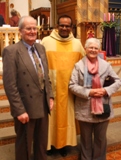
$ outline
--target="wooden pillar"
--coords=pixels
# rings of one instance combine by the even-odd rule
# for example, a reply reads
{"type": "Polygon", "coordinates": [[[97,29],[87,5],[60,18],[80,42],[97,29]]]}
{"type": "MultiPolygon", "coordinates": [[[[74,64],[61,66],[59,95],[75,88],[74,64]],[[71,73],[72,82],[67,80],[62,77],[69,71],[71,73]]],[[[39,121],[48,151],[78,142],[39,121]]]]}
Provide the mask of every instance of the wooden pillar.
{"type": "Polygon", "coordinates": [[[49,27],[55,27],[55,26],[57,23],[57,18],[56,5],[56,0],[49,0],[51,3],[51,26],[49,27]]]}
{"type": "Polygon", "coordinates": [[[6,0],[6,12],[5,10],[6,14],[6,17],[5,17],[7,25],[8,23],[9,25],[9,0],[6,0]]]}
{"type": "MultiPolygon", "coordinates": [[[[96,22],[98,23],[103,21],[103,14],[106,12],[108,12],[108,0],[97,0],[99,1],[91,0],[85,0],[87,1],[81,0],[77,0],[77,7],[76,14],[77,18],[77,25],[79,26],[77,31],[77,35],[78,39],[80,37],[82,42],[83,41],[84,41],[86,37],[83,38],[82,36],[84,31],[82,25],[85,21],[86,22],[95,23],[96,22]],[[82,24],[81,25],[78,25],[78,24],[82,24]]],[[[102,33],[100,29],[100,26],[96,27],[97,31],[98,30],[96,37],[101,38],[102,38],[102,33]]],[[[86,33],[85,34],[86,36],[86,33]]]]}

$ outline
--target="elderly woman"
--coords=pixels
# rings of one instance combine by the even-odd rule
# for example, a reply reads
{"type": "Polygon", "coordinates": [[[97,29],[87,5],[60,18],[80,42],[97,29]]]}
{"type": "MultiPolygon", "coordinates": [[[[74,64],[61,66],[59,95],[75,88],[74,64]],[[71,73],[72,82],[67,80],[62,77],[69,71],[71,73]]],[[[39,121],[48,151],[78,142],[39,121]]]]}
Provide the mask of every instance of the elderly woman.
{"type": "Polygon", "coordinates": [[[118,76],[114,71],[109,63],[99,57],[98,55],[100,48],[101,45],[99,40],[95,38],[90,38],[86,40],[85,46],[86,56],[76,64],[73,70],[69,85],[69,88],[74,95],[76,96],[75,99],[75,115],[77,120],[79,121],[81,133],[81,160],[106,160],[106,148],[107,146],[106,133],[109,122],[109,118],[110,119],[114,116],[113,111],[111,100],[111,95],[118,90],[121,84],[120,78],[118,76]],[[104,111],[103,104],[105,103],[109,104],[110,110],[110,112],[109,117],[104,117],[98,116],[96,115],[101,115],[104,111]],[[109,86],[103,87],[104,82],[107,76],[109,76],[109,75],[114,78],[114,83],[109,86]]]}

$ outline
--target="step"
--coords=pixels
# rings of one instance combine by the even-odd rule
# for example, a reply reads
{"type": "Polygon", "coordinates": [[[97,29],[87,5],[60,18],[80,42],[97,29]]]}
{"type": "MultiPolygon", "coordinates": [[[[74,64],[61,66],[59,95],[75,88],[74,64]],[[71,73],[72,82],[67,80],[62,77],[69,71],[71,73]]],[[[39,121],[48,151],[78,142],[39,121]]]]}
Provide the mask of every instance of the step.
{"type": "Polygon", "coordinates": [[[121,116],[121,108],[114,108],[114,116],[121,116]]]}
{"type": "Polygon", "coordinates": [[[113,108],[117,108],[121,107],[121,95],[117,95],[119,96],[112,96],[112,100],[113,108]]]}
{"type": "Polygon", "coordinates": [[[2,79],[2,73],[3,73],[0,67],[0,79],[2,79]]]}
{"type": "Polygon", "coordinates": [[[3,72],[1,68],[0,69],[0,76],[2,76],[3,72]]]}
{"type": "Polygon", "coordinates": [[[3,84],[3,80],[1,78],[0,80],[0,84],[3,84]]]}
{"type": "MultiPolygon", "coordinates": [[[[0,114],[0,124],[3,125],[3,128],[0,128],[0,141],[2,140],[2,142],[0,142],[0,144],[3,145],[7,143],[8,141],[10,144],[11,140],[12,137],[12,140],[14,136],[14,140],[15,138],[14,126],[13,126],[14,124],[12,116],[11,117],[10,113],[4,113],[0,114]],[[7,124],[5,129],[4,127],[5,123],[6,124],[7,124]],[[9,124],[10,121],[11,126],[8,126],[9,124]]],[[[121,124],[121,119],[120,121],[116,121],[116,119],[115,118],[120,116],[121,118],[121,108],[116,108],[115,110],[114,108],[115,119],[114,117],[112,122],[116,122],[114,123],[109,123],[109,127],[108,128],[110,129],[109,132],[110,134],[110,131],[114,134],[111,135],[117,139],[118,138],[112,135],[115,134],[115,129],[117,126],[120,132],[121,128],[120,126],[121,124]],[[113,129],[111,130],[110,128],[113,128],[114,125],[114,131],[113,129]]],[[[121,135],[120,138],[118,137],[120,140],[121,142],[121,135]]],[[[112,143],[109,143],[107,144],[111,144],[112,143]]],[[[116,132],[117,134],[117,129],[116,132]]],[[[112,136],[111,138],[113,139],[112,136]]],[[[110,138],[109,141],[110,142],[110,138]]],[[[12,141],[13,143],[13,139],[12,141]]],[[[117,144],[117,141],[116,142],[117,144]]]]}
{"type": "Polygon", "coordinates": [[[11,112],[4,112],[6,113],[1,113],[0,116],[0,128],[11,127],[9,126],[14,126],[14,122],[13,118],[10,113],[11,112]]]}
{"type": "Polygon", "coordinates": [[[110,97],[112,98],[112,103],[120,103],[121,101],[121,95],[116,95],[118,96],[114,96],[110,97]]]}
{"type": "MultiPolygon", "coordinates": [[[[113,123],[109,123],[107,131],[107,152],[112,152],[113,151],[120,150],[121,148],[121,121],[113,123]]],[[[78,140],[79,143],[80,140],[80,136],[77,136],[78,140]]],[[[113,160],[112,158],[111,160],[113,160]]]]}
{"type": "Polygon", "coordinates": [[[116,92],[115,95],[112,96],[112,100],[113,108],[116,108],[121,107],[121,92],[116,92]],[[116,96],[116,94],[117,94],[117,95],[116,96]]]}
{"type": "Polygon", "coordinates": [[[121,123],[121,108],[114,108],[114,119],[113,117],[110,121],[110,123],[119,122],[120,121],[121,123]]]}
{"type": "Polygon", "coordinates": [[[10,105],[8,101],[9,100],[0,100],[0,113],[6,112],[10,112],[10,105]]]}
{"type": "Polygon", "coordinates": [[[15,142],[16,134],[15,133],[13,125],[12,127],[1,128],[0,131],[0,146],[13,143],[15,142]]]}
{"type": "MultiPolygon", "coordinates": [[[[121,129],[121,123],[116,123],[115,126],[112,122],[112,124],[109,124],[107,132],[107,145],[108,143],[107,150],[108,155],[109,153],[114,151],[114,153],[115,155],[115,151],[119,150],[120,148],[121,150],[121,135],[120,137],[121,129]]],[[[13,143],[9,144],[0,146],[0,160],[15,160],[15,144],[13,143]]],[[[80,142],[80,136],[77,136],[78,142],[78,146],[76,147],[71,147],[71,149],[69,149],[69,152],[67,157],[63,158],[57,153],[56,155],[50,156],[47,157],[47,160],[59,160],[66,159],[70,160],[74,159],[72,160],[77,160],[78,154],[79,154],[80,142]]],[[[111,160],[119,160],[117,159],[112,159],[114,158],[110,159],[111,160]]]]}
{"type": "Polygon", "coordinates": [[[6,94],[4,89],[0,89],[0,96],[5,95],[6,94]]]}
{"type": "Polygon", "coordinates": [[[7,100],[7,96],[6,96],[4,88],[3,89],[0,85],[1,89],[0,87],[0,100],[7,100]]]}
{"type": "Polygon", "coordinates": [[[0,160],[15,160],[15,146],[13,142],[12,144],[11,144],[0,146],[0,160]]]}
{"type": "MultiPolygon", "coordinates": [[[[1,113],[0,116],[0,128],[11,127],[9,126],[14,126],[14,123],[13,118],[10,113],[11,112],[3,112],[5,113],[1,113]]],[[[114,108],[114,118],[110,120],[111,123],[118,122],[116,121],[121,121],[121,108],[114,108]]]]}
{"type": "Polygon", "coordinates": [[[112,97],[117,96],[121,96],[121,90],[120,90],[116,91],[116,92],[112,94],[112,97]]]}
{"type": "MultiPolygon", "coordinates": [[[[4,112],[0,114],[0,128],[11,127],[9,126],[14,126],[14,123],[13,118],[10,113],[11,112],[4,112]]],[[[121,121],[121,108],[114,108],[114,118],[110,120],[110,123],[115,123],[113,122],[121,121]]]]}
{"type": "Polygon", "coordinates": [[[107,151],[109,152],[114,151],[120,149],[121,149],[121,121],[113,123],[109,123],[109,124],[107,132],[107,139],[108,147],[107,151]]]}

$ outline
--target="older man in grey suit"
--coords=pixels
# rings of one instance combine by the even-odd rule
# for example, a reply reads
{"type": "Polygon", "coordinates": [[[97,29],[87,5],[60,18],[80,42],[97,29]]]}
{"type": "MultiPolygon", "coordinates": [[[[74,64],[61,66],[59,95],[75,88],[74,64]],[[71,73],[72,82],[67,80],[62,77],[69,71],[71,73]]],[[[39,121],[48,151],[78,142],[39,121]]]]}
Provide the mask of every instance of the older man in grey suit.
{"type": "Polygon", "coordinates": [[[53,106],[53,95],[52,91],[51,84],[48,74],[48,66],[44,47],[42,45],[35,43],[37,35],[36,20],[29,16],[25,16],[20,19],[19,24],[20,35],[22,40],[17,43],[4,48],[2,55],[3,57],[3,80],[5,89],[11,108],[11,113],[14,118],[15,126],[15,131],[17,135],[16,140],[15,146],[16,160],[30,160],[31,152],[31,146],[33,140],[33,146],[34,160],[47,160],[46,154],[48,126],[48,114],[53,106]],[[38,70],[36,62],[32,54],[36,55],[43,77],[38,77],[38,70]]]}

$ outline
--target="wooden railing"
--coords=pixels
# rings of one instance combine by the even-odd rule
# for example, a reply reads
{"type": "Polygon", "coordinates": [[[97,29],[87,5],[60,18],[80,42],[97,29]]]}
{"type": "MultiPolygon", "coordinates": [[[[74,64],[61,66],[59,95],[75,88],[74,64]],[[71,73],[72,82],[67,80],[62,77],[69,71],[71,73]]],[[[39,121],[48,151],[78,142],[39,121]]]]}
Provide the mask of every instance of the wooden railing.
{"type": "MultiPolygon", "coordinates": [[[[0,58],[2,53],[3,48],[7,46],[15,43],[19,41],[20,39],[19,28],[17,27],[0,27],[0,58]]],[[[53,29],[47,28],[46,28],[39,26],[41,27],[38,27],[37,39],[41,39],[40,40],[44,37],[50,35],[50,34],[52,30],[53,29]]]]}
{"type": "Polygon", "coordinates": [[[19,41],[20,38],[19,33],[18,27],[0,27],[0,57],[3,49],[3,48],[11,44],[13,44],[19,41]]]}

